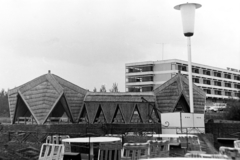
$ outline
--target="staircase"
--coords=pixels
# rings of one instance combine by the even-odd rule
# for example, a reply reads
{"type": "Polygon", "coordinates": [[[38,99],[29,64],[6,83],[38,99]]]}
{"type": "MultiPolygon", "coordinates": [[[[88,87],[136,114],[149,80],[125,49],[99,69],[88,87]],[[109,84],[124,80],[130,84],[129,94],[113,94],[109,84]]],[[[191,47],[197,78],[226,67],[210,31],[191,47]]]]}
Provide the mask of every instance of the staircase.
{"type": "Polygon", "coordinates": [[[218,152],[215,148],[213,143],[211,142],[206,134],[198,134],[198,136],[200,143],[202,151],[204,151],[208,154],[218,154],[218,152]]]}

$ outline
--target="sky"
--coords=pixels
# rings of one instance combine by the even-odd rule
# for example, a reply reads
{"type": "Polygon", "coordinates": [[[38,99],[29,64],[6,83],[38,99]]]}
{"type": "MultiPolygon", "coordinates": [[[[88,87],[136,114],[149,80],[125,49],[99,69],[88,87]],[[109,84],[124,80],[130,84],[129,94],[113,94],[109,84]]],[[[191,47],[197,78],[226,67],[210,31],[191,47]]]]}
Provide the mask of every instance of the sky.
{"type": "Polygon", "coordinates": [[[60,0],[10,0],[6,1],[0,0],[0,89],[8,90],[23,84],[46,73],[51,69],[51,73],[69,81],[85,89],[92,91],[95,87],[99,91],[101,85],[105,85],[107,91],[112,88],[113,83],[117,83],[120,91],[125,93],[125,64],[127,63],[173,59],[187,60],[187,40],[183,33],[180,11],[173,9],[174,6],[187,2],[192,3],[199,3],[203,6],[196,10],[194,35],[191,39],[192,47],[192,62],[226,69],[228,67],[240,70],[240,12],[239,8],[240,4],[240,0],[223,0],[215,1],[203,0],[193,1],[171,0],[60,0]]]}

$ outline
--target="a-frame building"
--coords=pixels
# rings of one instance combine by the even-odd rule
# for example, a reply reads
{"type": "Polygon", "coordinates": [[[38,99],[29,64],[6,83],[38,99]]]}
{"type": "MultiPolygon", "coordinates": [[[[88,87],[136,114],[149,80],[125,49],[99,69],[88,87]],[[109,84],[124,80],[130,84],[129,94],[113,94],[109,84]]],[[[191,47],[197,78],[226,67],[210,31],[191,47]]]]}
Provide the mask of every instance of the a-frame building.
{"type": "MultiPolygon", "coordinates": [[[[190,112],[189,101],[189,91],[188,80],[185,76],[178,74],[168,81],[157,88],[153,92],[129,93],[122,92],[114,93],[109,92],[105,93],[99,92],[91,92],[67,81],[49,72],[49,73],[41,76],[16,88],[9,90],[8,94],[11,120],[13,124],[18,122],[24,119],[24,122],[39,124],[45,124],[63,121],[66,121],[72,123],[84,123],[97,124],[101,123],[114,124],[153,123],[161,123],[160,120],[161,113],[172,112],[190,112]]],[[[206,95],[204,91],[193,84],[194,113],[204,113],[204,110],[206,95]]]]}
{"type": "Polygon", "coordinates": [[[29,121],[33,121],[39,124],[43,124],[48,121],[52,121],[51,117],[55,118],[59,118],[69,119],[67,120],[73,122],[78,119],[78,115],[82,107],[84,97],[87,92],[88,91],[75,85],[53,74],[49,73],[41,76],[29,82],[11,90],[9,90],[8,95],[10,112],[10,116],[12,123],[14,123],[23,117],[29,121]]]}
{"type": "MultiPolygon", "coordinates": [[[[186,112],[190,113],[189,96],[189,83],[187,78],[181,74],[178,74],[154,90],[154,93],[156,97],[156,105],[157,109],[163,113],[170,112],[186,112]]],[[[206,101],[206,93],[201,89],[195,85],[193,83],[193,95],[194,109],[194,113],[204,113],[204,108],[206,101]]]]}

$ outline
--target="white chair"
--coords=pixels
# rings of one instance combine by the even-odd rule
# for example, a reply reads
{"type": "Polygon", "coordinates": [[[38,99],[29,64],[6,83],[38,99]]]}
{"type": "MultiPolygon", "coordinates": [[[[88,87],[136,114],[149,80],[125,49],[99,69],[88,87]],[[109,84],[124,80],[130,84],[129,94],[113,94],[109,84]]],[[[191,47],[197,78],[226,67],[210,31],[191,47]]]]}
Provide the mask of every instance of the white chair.
{"type": "Polygon", "coordinates": [[[150,156],[150,144],[148,143],[125,143],[123,146],[121,158],[123,160],[137,160],[141,158],[147,158],[147,160],[150,156]]]}
{"type": "Polygon", "coordinates": [[[234,140],[234,148],[240,148],[240,140],[236,140],[235,142],[234,140]]]}
{"type": "Polygon", "coordinates": [[[52,138],[52,143],[55,144],[59,144],[59,135],[53,135],[52,138]]]}
{"type": "Polygon", "coordinates": [[[64,149],[65,149],[63,144],[54,144],[44,143],[43,145],[42,143],[41,150],[39,155],[39,159],[37,160],[63,160],[64,154],[64,149]]]}
{"type": "Polygon", "coordinates": [[[64,144],[65,148],[65,152],[71,152],[71,144],[68,142],[62,142],[63,139],[70,138],[70,136],[68,135],[60,135],[59,138],[59,142],[60,144],[64,144]]]}
{"type": "Polygon", "coordinates": [[[46,141],[46,143],[52,143],[52,136],[47,136],[46,141]]]}

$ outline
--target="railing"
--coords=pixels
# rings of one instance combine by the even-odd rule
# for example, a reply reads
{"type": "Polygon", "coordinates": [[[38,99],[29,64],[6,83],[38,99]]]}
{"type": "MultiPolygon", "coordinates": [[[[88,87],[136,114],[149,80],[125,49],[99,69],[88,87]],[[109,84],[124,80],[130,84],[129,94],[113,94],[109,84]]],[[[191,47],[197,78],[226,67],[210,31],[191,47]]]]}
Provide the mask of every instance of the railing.
{"type": "Polygon", "coordinates": [[[17,124],[37,124],[34,118],[32,117],[19,117],[18,116],[17,121],[14,122],[17,124]]]}

